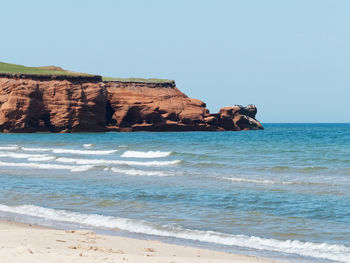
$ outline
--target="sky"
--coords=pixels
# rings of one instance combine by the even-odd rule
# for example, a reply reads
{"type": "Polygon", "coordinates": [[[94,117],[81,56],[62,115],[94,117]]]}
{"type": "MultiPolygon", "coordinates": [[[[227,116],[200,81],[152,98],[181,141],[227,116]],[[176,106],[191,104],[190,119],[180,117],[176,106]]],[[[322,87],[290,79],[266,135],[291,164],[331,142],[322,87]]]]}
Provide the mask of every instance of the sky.
{"type": "Polygon", "coordinates": [[[160,0],[156,1],[116,0],[83,1],[77,0],[25,1],[12,0],[1,2],[0,61],[31,66],[57,65],[69,70],[115,77],[165,78],[175,80],[178,88],[189,96],[203,100],[213,114],[223,106],[255,104],[258,109],[257,119],[265,123],[278,122],[350,122],[350,0],[293,0],[288,1],[272,0],[247,0],[243,1],[227,0],[203,1],[191,0],[160,0]]]}

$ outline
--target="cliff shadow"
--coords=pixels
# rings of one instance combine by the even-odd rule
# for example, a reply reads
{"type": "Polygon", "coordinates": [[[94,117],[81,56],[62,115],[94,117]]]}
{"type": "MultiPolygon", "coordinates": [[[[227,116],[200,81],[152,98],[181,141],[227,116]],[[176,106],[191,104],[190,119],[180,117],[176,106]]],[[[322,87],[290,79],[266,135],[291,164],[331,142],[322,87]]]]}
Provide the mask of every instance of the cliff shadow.
{"type": "Polygon", "coordinates": [[[139,107],[135,106],[129,108],[126,114],[123,118],[120,124],[121,127],[129,127],[137,123],[140,124],[143,122],[140,116],[141,115],[141,111],[139,107]]]}
{"type": "Polygon", "coordinates": [[[106,126],[114,126],[118,123],[117,122],[113,117],[113,116],[115,112],[115,110],[113,109],[109,100],[107,100],[106,103],[105,118],[106,122],[106,126]]]}
{"type": "Polygon", "coordinates": [[[27,132],[44,131],[42,132],[48,131],[53,132],[55,130],[51,123],[50,113],[45,109],[43,101],[43,95],[37,86],[34,92],[28,94],[29,104],[27,108],[24,107],[24,116],[26,116],[25,121],[24,130],[29,131],[27,132]]]}

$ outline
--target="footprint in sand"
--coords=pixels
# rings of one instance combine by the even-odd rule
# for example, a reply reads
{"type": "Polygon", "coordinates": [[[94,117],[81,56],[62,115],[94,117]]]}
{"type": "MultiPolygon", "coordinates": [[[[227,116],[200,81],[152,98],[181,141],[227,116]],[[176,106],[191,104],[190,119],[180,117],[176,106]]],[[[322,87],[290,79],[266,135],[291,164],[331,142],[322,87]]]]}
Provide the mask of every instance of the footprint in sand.
{"type": "Polygon", "coordinates": [[[151,252],[156,252],[156,250],[152,248],[144,248],[144,251],[151,252]]]}

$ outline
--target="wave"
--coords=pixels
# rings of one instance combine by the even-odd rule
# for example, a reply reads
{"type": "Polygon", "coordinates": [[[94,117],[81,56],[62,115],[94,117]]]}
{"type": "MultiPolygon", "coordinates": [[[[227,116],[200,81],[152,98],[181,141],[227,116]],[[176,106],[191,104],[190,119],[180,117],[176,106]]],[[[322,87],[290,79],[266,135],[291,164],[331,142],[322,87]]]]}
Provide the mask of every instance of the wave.
{"type": "MultiPolygon", "coordinates": [[[[141,166],[166,166],[173,165],[177,164],[181,162],[180,160],[166,161],[151,161],[147,162],[137,161],[112,160],[96,159],[81,159],[75,158],[59,157],[55,160],[58,162],[65,163],[73,163],[83,165],[105,165],[114,164],[118,165],[141,166]]],[[[55,159],[57,157],[44,154],[32,154],[12,152],[0,152],[0,157],[14,158],[19,159],[26,159],[29,161],[50,161],[55,159]]],[[[93,152],[102,152],[100,151],[90,151],[93,152]]]]}
{"type": "Polygon", "coordinates": [[[320,166],[308,166],[310,167],[306,167],[299,169],[303,172],[316,172],[324,170],[328,170],[329,169],[328,167],[320,166]]]}
{"type": "Polygon", "coordinates": [[[84,165],[80,166],[66,165],[57,164],[37,163],[18,163],[4,162],[0,161],[0,167],[24,167],[42,169],[46,169],[65,170],[69,170],[72,172],[81,172],[86,171],[92,168],[94,166],[92,165],[84,165]]]}
{"type": "Polygon", "coordinates": [[[214,177],[217,179],[221,180],[225,180],[233,182],[242,182],[258,184],[269,184],[288,185],[300,185],[319,186],[335,186],[340,185],[342,184],[330,183],[322,182],[302,181],[286,181],[268,180],[252,179],[248,178],[236,177],[214,177]]]}
{"type": "Polygon", "coordinates": [[[21,147],[21,150],[25,151],[29,151],[34,152],[32,151],[37,152],[44,152],[51,151],[51,149],[47,148],[37,148],[25,147],[21,147]]]}
{"type": "Polygon", "coordinates": [[[39,162],[46,161],[51,161],[55,159],[55,157],[53,156],[44,156],[42,157],[31,157],[26,160],[31,161],[41,161],[39,162]]]}
{"type": "Polygon", "coordinates": [[[134,158],[161,158],[169,156],[172,153],[170,152],[152,151],[145,152],[139,151],[125,151],[121,156],[121,157],[134,158]]]}
{"type": "Polygon", "coordinates": [[[17,150],[19,147],[16,145],[9,146],[11,145],[7,146],[0,146],[0,150],[17,150]]]}
{"type": "Polygon", "coordinates": [[[47,157],[49,155],[43,154],[27,154],[23,153],[9,152],[0,152],[0,157],[4,157],[20,159],[35,158],[47,157]]]}
{"type": "Polygon", "coordinates": [[[56,159],[56,161],[64,163],[86,164],[103,165],[107,165],[114,164],[119,165],[140,166],[166,166],[173,165],[177,164],[181,162],[181,160],[165,161],[151,161],[147,162],[135,161],[112,160],[98,159],[79,159],[71,158],[61,157],[56,159]]]}
{"type": "Polygon", "coordinates": [[[334,244],[306,242],[295,240],[281,240],[264,238],[253,236],[227,234],[213,231],[207,231],[187,229],[180,227],[158,225],[141,220],[138,220],[93,214],[85,214],[63,210],[58,210],[31,205],[11,206],[0,204],[0,211],[5,212],[13,213],[41,218],[47,220],[53,220],[74,223],[94,227],[112,229],[118,229],[131,232],[145,234],[167,237],[171,237],[204,242],[213,243],[230,246],[244,247],[253,249],[287,253],[310,257],[326,259],[344,262],[350,262],[350,248],[341,244],[334,244]]]}
{"type": "Polygon", "coordinates": [[[127,175],[134,176],[156,176],[163,177],[170,176],[173,174],[164,173],[166,172],[154,171],[148,171],[132,169],[128,170],[115,168],[116,167],[112,167],[111,169],[113,172],[120,173],[127,175]]]}
{"type": "Polygon", "coordinates": [[[218,179],[227,180],[235,182],[245,182],[249,183],[264,184],[288,184],[291,182],[280,182],[269,180],[262,180],[250,179],[234,177],[217,177],[218,179]]]}
{"type": "Polygon", "coordinates": [[[92,144],[83,144],[83,147],[86,148],[90,148],[94,145],[92,144]]]}
{"type": "Polygon", "coordinates": [[[119,150],[80,150],[76,149],[58,148],[38,148],[22,147],[21,149],[24,151],[29,151],[33,152],[37,151],[42,152],[46,152],[50,151],[57,154],[66,154],[64,153],[71,154],[90,155],[106,155],[114,153],[118,151],[119,150]]]}
{"type": "Polygon", "coordinates": [[[323,166],[296,166],[274,166],[270,167],[261,167],[257,170],[268,171],[283,173],[295,172],[304,173],[314,173],[327,170],[330,168],[323,166]]]}
{"type": "Polygon", "coordinates": [[[54,153],[59,153],[57,154],[64,153],[74,154],[91,155],[106,155],[117,152],[119,150],[84,150],[66,149],[60,149],[56,148],[58,149],[52,149],[53,154],[54,153]]]}

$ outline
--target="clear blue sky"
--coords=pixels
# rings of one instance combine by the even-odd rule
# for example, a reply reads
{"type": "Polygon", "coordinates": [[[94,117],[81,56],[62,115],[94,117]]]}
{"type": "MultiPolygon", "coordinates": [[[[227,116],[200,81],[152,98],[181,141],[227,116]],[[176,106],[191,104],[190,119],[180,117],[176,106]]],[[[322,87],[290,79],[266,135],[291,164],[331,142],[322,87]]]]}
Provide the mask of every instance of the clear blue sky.
{"type": "Polygon", "coordinates": [[[258,108],[258,119],[264,122],[350,122],[350,1],[295,0],[285,1],[278,0],[214,1],[149,0],[139,1],[86,1],[73,0],[47,1],[20,1],[13,0],[1,2],[1,16],[0,61],[31,66],[58,65],[71,70],[118,77],[150,77],[174,79],[180,89],[188,95],[205,101],[211,112],[216,112],[221,107],[236,104],[256,104],[258,108]]]}

